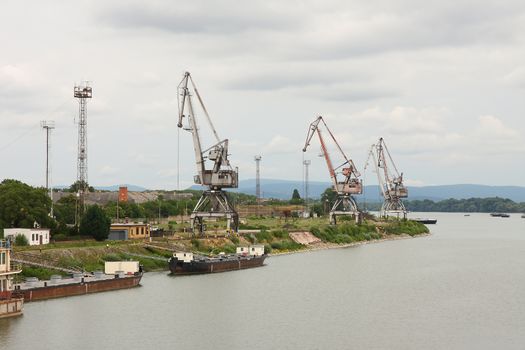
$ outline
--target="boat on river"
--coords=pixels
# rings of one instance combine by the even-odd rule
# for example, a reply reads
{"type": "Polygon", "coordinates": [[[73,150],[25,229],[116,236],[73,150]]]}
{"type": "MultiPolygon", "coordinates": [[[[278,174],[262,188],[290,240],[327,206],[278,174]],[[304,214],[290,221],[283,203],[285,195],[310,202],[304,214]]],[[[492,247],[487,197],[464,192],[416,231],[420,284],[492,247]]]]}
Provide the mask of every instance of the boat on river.
{"type": "Polygon", "coordinates": [[[237,247],[237,253],[228,255],[222,253],[213,257],[199,256],[189,252],[176,252],[169,260],[169,269],[173,275],[184,275],[214,273],[237,270],[263,266],[265,260],[267,256],[264,251],[264,245],[253,245],[249,247],[237,247]]]}
{"type": "Polygon", "coordinates": [[[40,281],[36,278],[32,277],[26,278],[25,282],[16,285],[12,294],[28,302],[70,296],[80,295],[130,288],[138,286],[143,275],[142,266],[137,262],[127,261],[125,262],[106,262],[105,271],[96,271],[92,273],[82,273],[74,274],[70,277],[64,278],[59,275],[53,275],[50,280],[40,281]]]}
{"type": "Polygon", "coordinates": [[[424,224],[435,224],[437,223],[437,219],[421,218],[416,218],[411,220],[424,224]]]}
{"type": "Polygon", "coordinates": [[[495,212],[494,213],[490,213],[490,216],[495,217],[509,218],[510,216],[510,214],[505,213],[501,213],[495,212]]]}

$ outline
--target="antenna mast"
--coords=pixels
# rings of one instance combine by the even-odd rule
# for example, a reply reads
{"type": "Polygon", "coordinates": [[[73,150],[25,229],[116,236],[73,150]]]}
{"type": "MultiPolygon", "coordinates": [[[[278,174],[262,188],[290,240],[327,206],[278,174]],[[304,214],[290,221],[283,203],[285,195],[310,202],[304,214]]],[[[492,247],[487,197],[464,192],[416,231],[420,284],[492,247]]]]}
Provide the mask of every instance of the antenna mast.
{"type": "Polygon", "coordinates": [[[51,183],[51,176],[50,155],[50,151],[51,147],[50,138],[51,131],[55,128],[55,122],[51,120],[47,121],[41,121],[41,127],[45,130],[46,134],[46,189],[49,193],[51,201],[50,217],[53,217],[54,213],[53,212],[53,195],[51,183]]]}
{"type": "Polygon", "coordinates": [[[85,210],[85,198],[88,188],[88,174],[87,151],[87,99],[92,98],[92,89],[87,81],[82,84],[74,87],[74,97],[79,99],[78,138],[77,174],[77,183],[78,187],[77,196],[75,222],[76,227],[80,224],[80,219],[85,210]]]}

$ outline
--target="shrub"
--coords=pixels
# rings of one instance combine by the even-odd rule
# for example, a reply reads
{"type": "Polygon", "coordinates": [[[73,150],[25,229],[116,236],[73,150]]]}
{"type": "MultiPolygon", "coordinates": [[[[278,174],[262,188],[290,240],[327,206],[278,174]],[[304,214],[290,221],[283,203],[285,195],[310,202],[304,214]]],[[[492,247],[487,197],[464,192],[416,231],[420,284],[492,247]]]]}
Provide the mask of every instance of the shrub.
{"type": "Polygon", "coordinates": [[[274,237],[277,238],[284,238],[288,237],[288,231],[284,230],[275,230],[271,232],[274,237]]]}
{"type": "Polygon", "coordinates": [[[239,243],[240,242],[238,237],[234,235],[231,235],[230,237],[230,241],[235,244],[238,245],[239,243]]]}
{"type": "Polygon", "coordinates": [[[28,246],[29,244],[28,240],[24,235],[20,234],[18,234],[17,236],[16,234],[15,240],[14,242],[16,246],[28,246]]]}
{"type": "Polygon", "coordinates": [[[264,241],[268,242],[271,242],[272,238],[272,235],[268,232],[265,230],[264,230],[260,232],[255,234],[255,236],[258,242],[262,242],[264,241]]]}

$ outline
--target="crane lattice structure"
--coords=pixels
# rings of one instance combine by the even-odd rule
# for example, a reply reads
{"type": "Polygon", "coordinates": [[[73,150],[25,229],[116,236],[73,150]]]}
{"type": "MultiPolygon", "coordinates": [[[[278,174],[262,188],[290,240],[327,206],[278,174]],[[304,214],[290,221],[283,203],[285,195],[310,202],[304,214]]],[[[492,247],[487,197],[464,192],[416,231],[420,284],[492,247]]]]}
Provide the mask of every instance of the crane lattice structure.
{"type": "Polygon", "coordinates": [[[331,224],[337,224],[337,217],[343,215],[354,215],[356,222],[361,222],[361,213],[353,196],[362,193],[362,183],[359,179],[360,175],[352,160],[348,158],[335,138],[321,115],[315,121],[311,123],[308,132],[303,151],[306,152],[307,148],[310,144],[311,140],[315,134],[317,134],[321,145],[322,154],[325,159],[333,185],[333,188],[337,195],[336,200],[329,213],[330,221],[331,224]],[[332,161],[321,132],[320,125],[321,122],[333,141],[342,156],[343,160],[341,164],[334,168],[332,161]],[[338,181],[338,174],[342,174],[343,180],[338,181]]]}
{"type": "Polygon", "coordinates": [[[238,170],[232,168],[228,159],[228,139],[221,140],[218,135],[205,107],[203,101],[189,72],[186,72],[178,87],[179,99],[179,116],[178,127],[183,128],[183,119],[187,118],[188,124],[184,129],[192,133],[197,170],[197,174],[194,178],[194,182],[207,188],[202,194],[191,214],[191,227],[194,234],[204,235],[205,230],[204,219],[223,217],[227,218],[227,229],[228,233],[232,230],[237,233],[238,227],[238,215],[223,188],[238,188],[238,170]],[[216,143],[203,151],[193,104],[193,95],[195,95],[205,115],[210,128],[213,133],[216,143]],[[206,166],[207,162],[212,164],[209,170],[206,166]]]}
{"type": "Polygon", "coordinates": [[[394,214],[398,217],[402,214],[404,219],[406,218],[407,212],[401,198],[408,198],[408,190],[403,183],[403,173],[399,173],[389,151],[383,138],[380,138],[378,142],[372,145],[369,154],[365,169],[368,165],[368,161],[373,158],[381,193],[384,199],[380,212],[380,217],[387,217],[394,214]]]}
{"type": "Polygon", "coordinates": [[[75,221],[75,225],[79,226],[81,217],[85,210],[85,199],[88,188],[88,174],[87,141],[87,99],[92,99],[92,89],[86,81],[82,84],[74,87],[74,97],[79,99],[78,136],[78,144],[77,167],[77,182],[78,188],[77,195],[75,221]]]}
{"type": "Polygon", "coordinates": [[[53,208],[53,195],[51,183],[51,167],[50,160],[51,142],[50,135],[51,137],[51,132],[55,127],[55,122],[51,120],[42,120],[41,123],[41,127],[45,130],[46,134],[46,190],[48,191],[51,202],[50,217],[54,217],[53,208]]]}

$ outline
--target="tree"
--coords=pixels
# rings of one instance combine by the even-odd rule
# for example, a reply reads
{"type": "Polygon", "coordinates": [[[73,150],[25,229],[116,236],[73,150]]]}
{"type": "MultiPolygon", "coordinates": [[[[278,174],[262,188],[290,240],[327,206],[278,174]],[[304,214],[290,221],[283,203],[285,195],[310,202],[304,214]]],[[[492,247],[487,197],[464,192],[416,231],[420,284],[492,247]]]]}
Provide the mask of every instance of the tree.
{"type": "Polygon", "coordinates": [[[68,195],[59,199],[56,203],[54,207],[54,213],[57,221],[63,225],[67,224],[71,224],[75,223],[76,203],[76,197],[73,195],[68,195]]]}
{"type": "Polygon", "coordinates": [[[35,188],[16,180],[6,179],[0,183],[0,227],[11,227],[32,228],[35,222],[44,227],[55,228],[55,221],[47,215],[50,213],[51,201],[45,188],[35,188]]]}
{"type": "Polygon", "coordinates": [[[97,205],[93,205],[88,208],[86,212],[82,218],[80,224],[80,234],[82,235],[91,236],[98,241],[106,240],[109,234],[111,221],[106,215],[103,209],[97,205]]]}
{"type": "MultiPolygon", "coordinates": [[[[80,186],[82,182],[81,181],[77,181],[71,185],[68,190],[70,192],[74,193],[78,192],[81,186],[80,186]]],[[[88,192],[93,192],[95,191],[94,188],[87,183],[85,183],[86,187],[88,192]]]]}
{"type": "Polygon", "coordinates": [[[337,197],[337,193],[332,189],[334,188],[329,187],[322,193],[321,198],[321,202],[323,206],[325,213],[329,213],[328,212],[335,201],[337,197]]]}
{"type": "Polygon", "coordinates": [[[293,192],[292,197],[290,201],[290,204],[303,204],[304,202],[300,195],[298,190],[296,189],[294,189],[293,192]]]}

